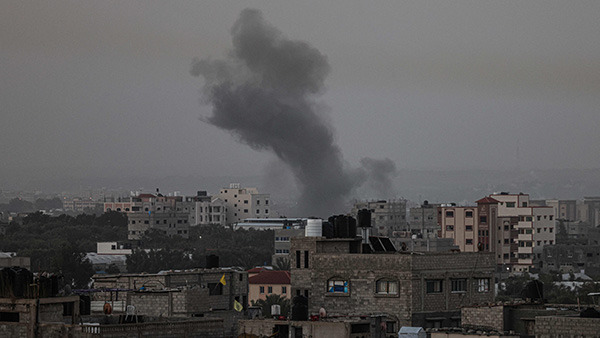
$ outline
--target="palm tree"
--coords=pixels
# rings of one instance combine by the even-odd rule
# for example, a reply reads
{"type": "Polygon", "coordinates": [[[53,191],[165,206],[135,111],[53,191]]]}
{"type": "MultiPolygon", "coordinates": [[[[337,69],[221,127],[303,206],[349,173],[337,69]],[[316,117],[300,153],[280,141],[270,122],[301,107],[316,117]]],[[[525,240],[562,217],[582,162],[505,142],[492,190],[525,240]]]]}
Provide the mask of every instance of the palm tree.
{"type": "Polygon", "coordinates": [[[265,300],[261,299],[257,301],[252,301],[252,306],[261,306],[263,316],[267,317],[271,317],[271,305],[280,305],[281,309],[281,315],[287,316],[289,312],[290,308],[290,300],[277,294],[267,295],[265,300]]]}

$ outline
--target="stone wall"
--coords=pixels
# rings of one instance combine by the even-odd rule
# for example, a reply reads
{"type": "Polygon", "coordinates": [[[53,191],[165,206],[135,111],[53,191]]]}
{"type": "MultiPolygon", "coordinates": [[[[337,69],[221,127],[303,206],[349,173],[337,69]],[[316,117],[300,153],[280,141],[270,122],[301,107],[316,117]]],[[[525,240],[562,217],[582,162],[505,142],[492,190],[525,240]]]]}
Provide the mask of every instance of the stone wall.
{"type": "Polygon", "coordinates": [[[422,323],[429,313],[432,317],[458,317],[461,306],[492,303],[494,299],[494,285],[493,274],[495,266],[494,253],[438,253],[416,254],[400,253],[378,254],[357,254],[349,253],[348,242],[310,238],[294,238],[291,245],[292,269],[292,296],[309,289],[309,313],[316,314],[322,306],[331,315],[355,315],[386,314],[388,320],[397,322],[399,326],[406,325],[414,325],[415,313],[420,313],[418,324],[422,323]],[[384,294],[376,292],[378,280],[387,280],[397,283],[398,290],[397,294],[384,294]],[[330,280],[348,281],[349,293],[336,293],[328,292],[328,284],[330,280]],[[427,280],[442,280],[442,293],[427,293],[427,280]],[[466,290],[458,292],[451,291],[451,283],[453,279],[465,279],[466,290]],[[481,292],[478,288],[478,279],[488,279],[488,289],[481,292]],[[309,267],[305,268],[304,260],[306,250],[309,254],[309,267]],[[296,263],[296,251],[300,252],[300,269],[296,263]],[[336,249],[341,252],[335,254],[336,249]]]}
{"type": "Polygon", "coordinates": [[[467,327],[489,328],[498,331],[504,331],[504,306],[500,305],[498,306],[465,307],[461,308],[461,326],[467,327]]]}
{"type": "Polygon", "coordinates": [[[7,337],[24,338],[28,338],[28,327],[26,324],[14,323],[0,323],[0,337],[7,337]]]}
{"type": "Polygon", "coordinates": [[[563,317],[555,316],[548,316],[546,317],[535,317],[535,336],[539,338],[564,337],[600,337],[600,318],[563,317]]]}

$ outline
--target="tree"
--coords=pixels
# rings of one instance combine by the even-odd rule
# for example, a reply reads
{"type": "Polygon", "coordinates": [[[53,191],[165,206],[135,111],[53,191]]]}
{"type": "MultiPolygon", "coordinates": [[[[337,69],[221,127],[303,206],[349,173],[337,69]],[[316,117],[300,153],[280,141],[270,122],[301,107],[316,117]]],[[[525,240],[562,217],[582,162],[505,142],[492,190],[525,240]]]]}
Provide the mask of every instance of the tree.
{"type": "Polygon", "coordinates": [[[271,317],[271,305],[280,305],[281,309],[281,315],[288,316],[290,309],[290,300],[286,298],[276,294],[266,295],[266,299],[261,299],[257,301],[252,301],[252,306],[260,306],[262,311],[263,316],[267,317],[271,317]]]}
{"type": "Polygon", "coordinates": [[[87,288],[91,278],[94,273],[91,262],[85,257],[85,253],[80,250],[74,243],[67,243],[62,245],[58,251],[54,256],[51,264],[53,272],[59,273],[63,275],[67,283],[76,288],[87,288]]]}
{"type": "Polygon", "coordinates": [[[274,269],[276,270],[289,271],[291,267],[291,265],[290,260],[282,257],[278,257],[275,262],[274,265],[274,269]]]}

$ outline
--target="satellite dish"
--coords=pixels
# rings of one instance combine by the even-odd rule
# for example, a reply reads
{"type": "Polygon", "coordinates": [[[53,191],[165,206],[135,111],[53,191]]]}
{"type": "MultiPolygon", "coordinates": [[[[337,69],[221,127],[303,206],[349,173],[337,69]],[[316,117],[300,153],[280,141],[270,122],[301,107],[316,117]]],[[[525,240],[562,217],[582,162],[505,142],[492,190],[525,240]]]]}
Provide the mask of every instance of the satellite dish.
{"type": "Polygon", "coordinates": [[[320,308],[319,311],[319,316],[322,318],[326,318],[326,316],[327,314],[325,309],[324,308],[320,308]]]}

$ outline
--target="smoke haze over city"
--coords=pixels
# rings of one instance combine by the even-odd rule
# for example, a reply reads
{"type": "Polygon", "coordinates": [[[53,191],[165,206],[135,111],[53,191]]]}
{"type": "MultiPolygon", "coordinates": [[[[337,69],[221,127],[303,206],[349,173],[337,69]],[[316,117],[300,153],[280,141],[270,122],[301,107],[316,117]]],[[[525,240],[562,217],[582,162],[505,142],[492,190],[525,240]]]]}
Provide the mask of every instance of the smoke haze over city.
{"type": "MultiPolygon", "coordinates": [[[[295,106],[309,108],[329,130],[327,151],[342,155],[331,159],[347,173],[337,178],[343,182],[355,173],[347,168],[360,168],[362,157],[389,159],[400,173],[407,170],[546,170],[599,168],[600,72],[598,37],[600,4],[596,2],[529,1],[516,3],[455,1],[362,3],[358,1],[298,2],[274,5],[267,1],[201,3],[190,1],[171,3],[139,2],[55,1],[49,4],[5,1],[0,4],[0,57],[1,147],[0,185],[11,187],[28,184],[39,188],[59,181],[128,177],[231,177],[264,176],[278,156],[275,151],[255,151],[239,133],[236,139],[220,128],[221,120],[202,122],[198,116],[211,117],[212,106],[198,104],[199,79],[189,76],[190,59],[227,60],[231,44],[231,26],[246,7],[255,8],[290,41],[307,41],[310,56],[324,57],[304,83],[269,77],[270,85],[288,93],[300,91],[309,100],[295,106]]],[[[402,177],[389,168],[396,189],[383,198],[403,195],[402,177]]],[[[383,185],[370,182],[363,189],[375,189],[383,185]]],[[[291,188],[304,189],[292,180],[291,188]]]]}

